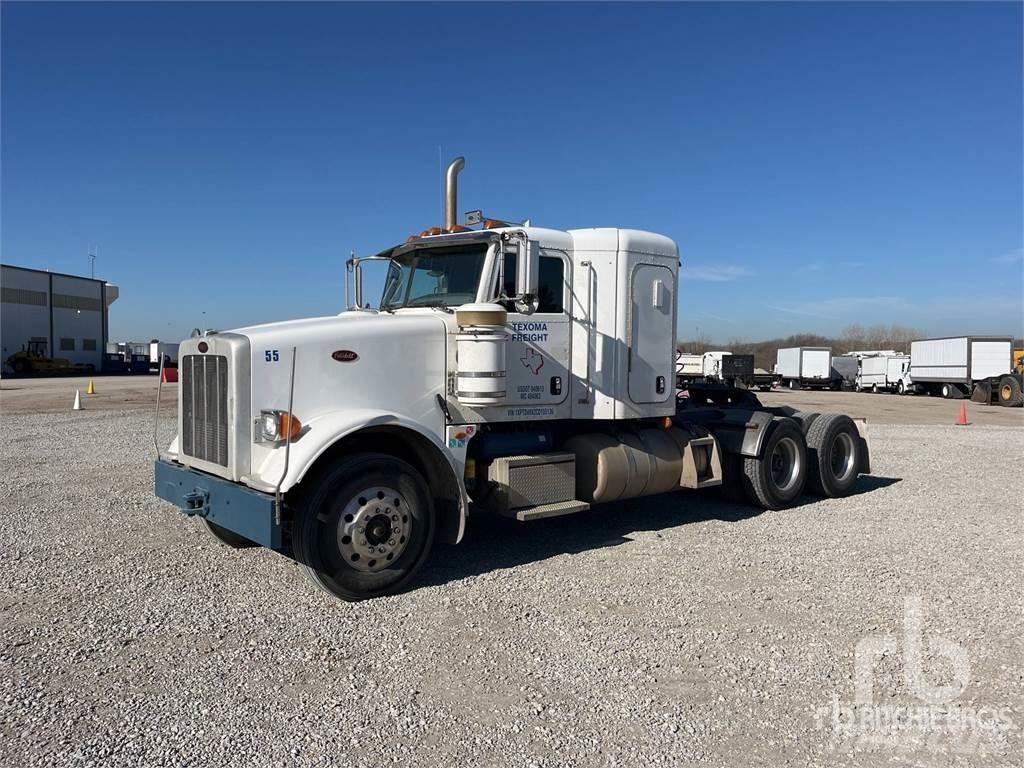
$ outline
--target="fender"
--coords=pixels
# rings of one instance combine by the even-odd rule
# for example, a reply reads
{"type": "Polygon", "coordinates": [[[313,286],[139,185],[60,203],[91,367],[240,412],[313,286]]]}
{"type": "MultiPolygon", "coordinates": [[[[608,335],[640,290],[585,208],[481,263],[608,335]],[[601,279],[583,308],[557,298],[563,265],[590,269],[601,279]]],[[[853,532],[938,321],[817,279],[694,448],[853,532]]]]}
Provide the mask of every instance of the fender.
{"type": "Polygon", "coordinates": [[[397,428],[408,431],[425,440],[434,450],[434,461],[441,467],[447,467],[451,486],[458,489],[457,525],[450,526],[447,539],[456,544],[463,536],[469,501],[462,480],[465,467],[460,467],[439,437],[422,424],[392,413],[369,409],[359,409],[334,412],[316,417],[303,427],[299,435],[291,444],[287,470],[285,475],[285,446],[280,446],[249,476],[241,478],[246,485],[267,492],[273,492],[280,477],[282,493],[294,488],[324,454],[340,441],[359,432],[381,427],[397,428]]]}

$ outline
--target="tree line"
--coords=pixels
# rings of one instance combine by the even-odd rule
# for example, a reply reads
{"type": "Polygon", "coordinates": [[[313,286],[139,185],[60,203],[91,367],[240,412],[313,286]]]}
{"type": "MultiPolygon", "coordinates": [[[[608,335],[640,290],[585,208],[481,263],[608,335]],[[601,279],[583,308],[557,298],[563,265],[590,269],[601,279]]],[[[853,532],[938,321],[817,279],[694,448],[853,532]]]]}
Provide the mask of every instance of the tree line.
{"type": "Polygon", "coordinates": [[[910,342],[915,339],[927,338],[926,334],[915,328],[899,325],[878,325],[866,327],[856,322],[845,327],[837,338],[814,334],[797,334],[786,337],[754,342],[733,339],[724,344],[713,343],[705,334],[699,333],[692,339],[679,341],[678,346],[679,351],[697,354],[713,350],[724,350],[739,354],[753,354],[756,367],[771,371],[775,363],[777,349],[804,346],[830,347],[835,356],[856,350],[891,350],[909,354],[910,342]]]}

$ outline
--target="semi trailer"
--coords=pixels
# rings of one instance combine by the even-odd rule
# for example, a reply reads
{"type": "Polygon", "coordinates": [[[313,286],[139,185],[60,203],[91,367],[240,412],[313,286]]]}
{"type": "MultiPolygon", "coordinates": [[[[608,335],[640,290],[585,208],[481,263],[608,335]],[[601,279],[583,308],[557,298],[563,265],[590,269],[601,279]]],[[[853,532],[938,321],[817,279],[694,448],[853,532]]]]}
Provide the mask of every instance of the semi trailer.
{"type": "Polygon", "coordinates": [[[985,336],[961,336],[911,341],[909,374],[915,390],[950,399],[968,398],[988,405],[994,401],[1006,407],[1020,407],[1024,402],[1022,391],[1024,378],[1014,367],[1012,356],[1013,341],[1011,337],[985,336]]]}
{"type": "Polygon", "coordinates": [[[841,380],[833,375],[831,349],[827,347],[795,347],[778,349],[775,373],[782,386],[795,390],[800,388],[837,389],[841,388],[841,380]]]}
{"type": "MultiPolygon", "coordinates": [[[[180,343],[177,434],[164,450],[156,437],[155,494],[201,520],[218,540],[233,547],[265,546],[298,562],[312,582],[334,596],[355,601],[404,590],[427,560],[434,540],[458,543],[473,516],[498,515],[522,522],[587,511],[592,506],[676,491],[719,488],[762,509],[782,509],[797,503],[805,492],[824,497],[845,497],[870,466],[865,424],[845,416],[764,407],[750,391],[724,386],[693,387],[681,398],[674,388],[679,259],[676,243],[660,234],[620,228],[556,230],[486,219],[477,230],[456,223],[457,177],[464,161],[458,157],[446,171],[445,222],[375,254],[348,260],[354,299],[342,314],[202,334],[180,343]],[[372,310],[363,294],[362,270],[367,261],[383,262],[387,270],[382,296],[372,310]]],[[[607,514],[627,514],[620,505],[607,514]]]]}

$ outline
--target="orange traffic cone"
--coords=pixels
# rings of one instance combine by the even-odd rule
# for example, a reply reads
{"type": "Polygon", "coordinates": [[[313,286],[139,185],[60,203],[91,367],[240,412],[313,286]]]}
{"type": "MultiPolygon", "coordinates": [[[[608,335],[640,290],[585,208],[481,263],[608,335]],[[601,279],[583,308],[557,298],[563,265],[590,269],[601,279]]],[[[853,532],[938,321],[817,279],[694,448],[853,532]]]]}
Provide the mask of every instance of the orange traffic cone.
{"type": "Polygon", "coordinates": [[[966,408],[966,404],[963,402],[961,402],[961,406],[958,421],[957,419],[956,425],[961,426],[966,426],[970,424],[967,419],[966,408]]]}
{"type": "Polygon", "coordinates": [[[94,395],[95,393],[94,383],[92,379],[90,379],[87,386],[86,393],[88,395],[94,395]]]}

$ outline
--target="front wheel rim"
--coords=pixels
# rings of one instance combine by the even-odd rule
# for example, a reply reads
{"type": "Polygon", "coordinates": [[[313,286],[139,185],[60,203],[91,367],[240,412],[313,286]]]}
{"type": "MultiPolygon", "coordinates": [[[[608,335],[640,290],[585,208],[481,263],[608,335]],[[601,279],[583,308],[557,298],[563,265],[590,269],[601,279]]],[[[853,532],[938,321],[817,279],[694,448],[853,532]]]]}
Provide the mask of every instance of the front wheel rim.
{"type": "Polygon", "coordinates": [[[852,436],[844,431],[835,436],[832,443],[830,453],[830,465],[833,476],[840,482],[845,482],[855,472],[855,449],[852,436]]]}
{"type": "Polygon", "coordinates": [[[337,546],[346,564],[357,571],[376,572],[392,566],[394,562],[405,550],[411,537],[413,524],[410,506],[404,496],[393,488],[382,486],[374,486],[365,489],[352,497],[346,505],[339,519],[337,529],[337,546]]]}
{"type": "Polygon", "coordinates": [[[800,453],[797,444],[792,438],[784,437],[777,442],[772,451],[769,468],[772,483],[780,492],[784,493],[792,489],[796,484],[800,475],[801,465],[800,453]]]}

